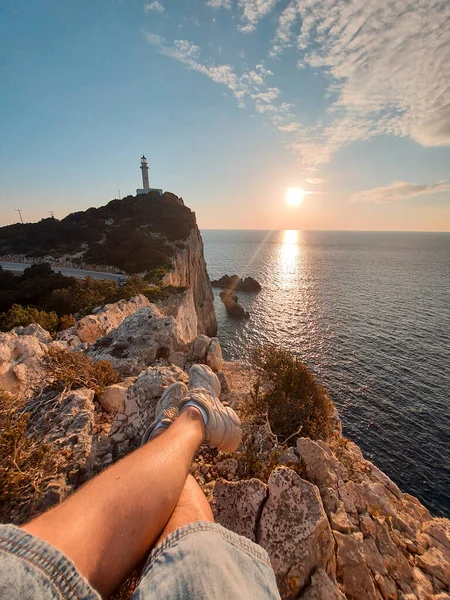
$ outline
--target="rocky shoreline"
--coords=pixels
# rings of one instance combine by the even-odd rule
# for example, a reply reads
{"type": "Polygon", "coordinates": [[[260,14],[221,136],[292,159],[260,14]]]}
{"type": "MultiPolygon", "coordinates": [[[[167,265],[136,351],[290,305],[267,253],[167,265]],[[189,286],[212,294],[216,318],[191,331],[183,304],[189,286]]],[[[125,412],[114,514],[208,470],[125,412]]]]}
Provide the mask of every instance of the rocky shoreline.
{"type": "Polygon", "coordinates": [[[266,414],[248,412],[258,374],[249,364],[224,361],[217,337],[212,292],[203,257],[203,250],[198,230],[194,230],[188,240],[179,247],[166,283],[188,288],[156,306],[143,295],[106,306],[53,337],[37,324],[0,334],[0,390],[13,402],[21,398],[20,411],[31,414],[27,436],[37,436],[42,445],[58,449],[58,466],[29,504],[11,512],[11,518],[19,524],[32,514],[61,501],[77,487],[139,446],[142,434],[154,416],[156,405],[165,388],[176,381],[187,381],[190,364],[205,363],[217,372],[222,386],[221,400],[230,404],[240,415],[244,430],[243,445],[232,455],[201,447],[194,460],[192,473],[206,494],[218,522],[263,546],[269,554],[283,599],[328,600],[450,600],[450,520],[433,517],[415,497],[403,493],[391,479],[363,456],[358,446],[344,438],[336,410],[330,420],[332,431],[326,440],[295,436],[286,445],[273,434],[266,414]],[[108,361],[118,374],[116,382],[98,388],[87,385],[54,385],[58,375],[48,370],[49,358],[62,355],[75,360],[108,361]]]}

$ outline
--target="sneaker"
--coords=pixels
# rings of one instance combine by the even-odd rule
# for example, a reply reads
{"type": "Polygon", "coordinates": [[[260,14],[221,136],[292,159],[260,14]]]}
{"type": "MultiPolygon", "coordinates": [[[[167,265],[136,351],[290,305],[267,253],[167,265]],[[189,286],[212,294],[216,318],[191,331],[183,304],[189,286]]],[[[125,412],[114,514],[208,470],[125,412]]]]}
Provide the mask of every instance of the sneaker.
{"type": "Polygon", "coordinates": [[[208,391],[218,398],[220,397],[221,389],[221,385],[217,375],[206,365],[196,364],[191,367],[189,374],[189,390],[198,389],[203,389],[208,391]]]}
{"type": "Polygon", "coordinates": [[[205,426],[205,436],[204,443],[226,452],[234,452],[241,443],[242,437],[241,423],[239,418],[231,407],[223,405],[217,397],[220,392],[220,383],[217,377],[206,365],[194,365],[190,371],[189,394],[180,401],[179,408],[180,412],[189,406],[195,406],[202,415],[205,426]]]}
{"type": "Polygon", "coordinates": [[[187,394],[188,390],[187,386],[181,382],[177,382],[166,388],[159,401],[156,407],[155,414],[155,419],[143,435],[142,441],[142,445],[150,441],[158,429],[163,428],[167,429],[179,415],[179,404],[181,399],[187,394]]]}

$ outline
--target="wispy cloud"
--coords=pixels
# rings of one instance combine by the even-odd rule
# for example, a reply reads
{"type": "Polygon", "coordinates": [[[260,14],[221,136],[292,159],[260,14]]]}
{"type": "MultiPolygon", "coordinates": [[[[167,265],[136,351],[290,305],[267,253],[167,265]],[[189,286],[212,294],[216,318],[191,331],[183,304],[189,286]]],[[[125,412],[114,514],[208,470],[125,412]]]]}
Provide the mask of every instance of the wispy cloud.
{"type": "Polygon", "coordinates": [[[386,203],[392,203],[407,200],[421,195],[438,193],[443,192],[450,192],[450,186],[446,179],[432,184],[425,184],[409,183],[401,181],[391,183],[390,185],[357,192],[350,196],[350,201],[355,202],[386,203]]]}
{"type": "Polygon", "coordinates": [[[290,105],[282,103],[278,106],[272,103],[280,93],[280,89],[267,85],[267,78],[272,75],[271,71],[265,68],[262,63],[256,65],[254,69],[247,69],[242,74],[238,75],[233,67],[227,64],[221,64],[209,63],[201,58],[201,47],[186,40],[176,40],[171,44],[167,43],[165,39],[152,33],[145,32],[146,39],[152,45],[158,48],[161,53],[180,62],[190,69],[202,73],[215,82],[226,86],[233,94],[241,107],[245,107],[245,100],[250,99],[255,102],[256,110],[262,113],[266,112],[278,115],[284,114],[290,105]]]}
{"type": "Polygon", "coordinates": [[[294,25],[299,21],[300,11],[299,0],[291,0],[279,17],[277,30],[273,41],[272,48],[270,52],[270,56],[277,56],[286,48],[292,45],[294,35],[293,31],[294,25]]]}
{"type": "Polygon", "coordinates": [[[144,4],[144,10],[147,12],[153,11],[162,13],[165,10],[163,5],[157,0],[152,1],[152,2],[144,4]]]}
{"type": "Polygon", "coordinates": [[[319,185],[325,182],[325,179],[321,178],[308,178],[306,179],[307,183],[308,183],[312,185],[319,185]]]}
{"type": "Polygon", "coordinates": [[[238,5],[241,12],[241,18],[244,24],[239,26],[239,30],[245,33],[249,33],[254,31],[258,22],[272,11],[272,10],[279,1],[280,0],[238,0],[238,5]]]}
{"type": "Polygon", "coordinates": [[[209,6],[216,9],[222,8],[230,10],[232,6],[232,4],[231,0],[209,0],[205,3],[209,6]]]}
{"type": "Polygon", "coordinates": [[[321,71],[330,81],[330,94],[336,99],[329,107],[325,123],[309,130],[306,138],[298,136],[293,146],[301,155],[305,165],[315,165],[329,161],[338,149],[356,140],[363,140],[377,135],[386,134],[411,138],[424,146],[450,145],[450,3],[437,0],[387,0],[383,3],[354,0],[345,3],[340,0],[306,0],[301,6],[302,29],[298,42],[300,56],[299,65],[321,71]]]}

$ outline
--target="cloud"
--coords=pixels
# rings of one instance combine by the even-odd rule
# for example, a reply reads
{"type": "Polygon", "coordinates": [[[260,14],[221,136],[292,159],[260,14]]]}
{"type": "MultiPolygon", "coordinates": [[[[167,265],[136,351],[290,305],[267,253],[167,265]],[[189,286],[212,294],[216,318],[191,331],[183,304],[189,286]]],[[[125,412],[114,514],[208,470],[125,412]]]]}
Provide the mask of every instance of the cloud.
{"type": "Polygon", "coordinates": [[[205,3],[209,6],[215,9],[223,8],[228,10],[232,8],[232,4],[231,0],[209,0],[205,3]]]}
{"type": "Polygon", "coordinates": [[[308,183],[312,185],[319,185],[325,182],[325,179],[319,178],[308,178],[306,179],[307,183],[308,183]]]}
{"type": "Polygon", "coordinates": [[[155,0],[154,1],[144,4],[144,10],[147,12],[153,11],[162,13],[165,10],[163,5],[159,2],[159,1],[155,0]]]}
{"type": "Polygon", "coordinates": [[[254,31],[258,22],[272,11],[272,10],[279,1],[280,0],[238,0],[238,5],[241,12],[241,19],[245,24],[239,26],[239,30],[244,33],[249,33],[254,31]]]}
{"type": "MultiPolygon", "coordinates": [[[[392,135],[411,138],[423,146],[442,146],[450,143],[450,3],[437,0],[385,0],[382,4],[365,0],[306,0],[300,4],[302,26],[298,40],[299,66],[321,72],[329,81],[329,95],[332,99],[324,123],[310,128],[305,136],[298,136],[294,143],[305,165],[313,166],[328,161],[338,149],[356,140],[364,140],[379,135],[392,135]]],[[[274,48],[289,44],[292,16],[285,23],[285,30],[275,38],[274,48]]]]}
{"type": "Polygon", "coordinates": [[[244,101],[248,98],[255,101],[257,111],[271,113],[275,115],[280,115],[286,112],[290,105],[282,102],[278,107],[272,103],[280,93],[279,88],[269,87],[266,80],[273,73],[264,67],[262,63],[256,65],[254,69],[247,69],[241,75],[237,74],[231,65],[223,64],[208,64],[201,60],[201,48],[197,45],[186,40],[175,40],[170,46],[165,39],[152,33],[144,32],[148,43],[158,48],[161,53],[178,61],[190,69],[202,73],[215,82],[224,85],[233,93],[240,107],[245,107],[244,101]]]}
{"type": "Polygon", "coordinates": [[[282,51],[293,43],[293,27],[298,22],[300,14],[299,0],[291,0],[285,9],[284,9],[279,17],[277,30],[272,44],[272,48],[269,55],[273,57],[279,55],[282,51]]]}
{"type": "Polygon", "coordinates": [[[350,201],[355,202],[386,203],[398,202],[410,199],[422,195],[446,192],[450,192],[450,184],[447,183],[447,180],[442,180],[430,185],[424,184],[409,183],[401,181],[391,183],[390,185],[357,192],[350,196],[350,201]]]}

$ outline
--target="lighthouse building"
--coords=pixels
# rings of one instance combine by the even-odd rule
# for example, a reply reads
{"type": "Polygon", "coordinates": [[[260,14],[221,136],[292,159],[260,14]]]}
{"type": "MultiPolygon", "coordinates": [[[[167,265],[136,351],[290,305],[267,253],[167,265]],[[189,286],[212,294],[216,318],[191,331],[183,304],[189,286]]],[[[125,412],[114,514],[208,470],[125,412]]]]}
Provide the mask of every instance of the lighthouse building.
{"type": "Polygon", "coordinates": [[[151,188],[150,185],[149,172],[149,168],[147,160],[144,154],[141,159],[141,164],[140,168],[142,172],[142,176],[143,188],[141,189],[137,189],[136,192],[138,194],[146,194],[150,192],[158,192],[161,196],[163,193],[162,189],[151,188]]]}

